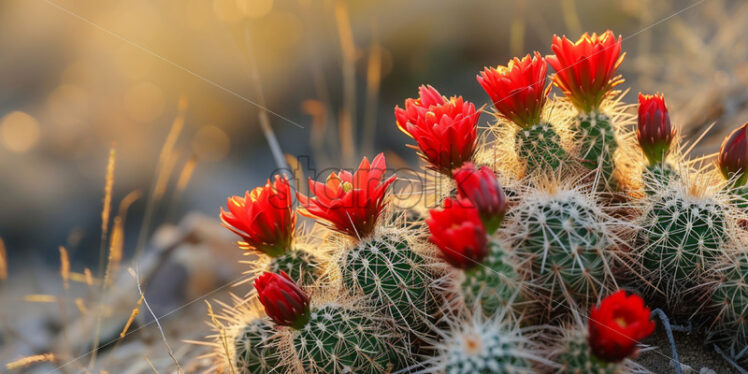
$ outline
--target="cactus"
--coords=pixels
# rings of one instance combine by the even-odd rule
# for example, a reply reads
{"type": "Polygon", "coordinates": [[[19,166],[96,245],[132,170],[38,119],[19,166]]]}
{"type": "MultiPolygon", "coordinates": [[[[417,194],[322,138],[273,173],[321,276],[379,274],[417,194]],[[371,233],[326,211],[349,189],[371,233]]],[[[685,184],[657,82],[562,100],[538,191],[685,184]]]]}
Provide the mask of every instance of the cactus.
{"type": "Polygon", "coordinates": [[[560,372],[566,374],[622,374],[623,364],[605,362],[594,356],[591,351],[583,329],[566,328],[566,334],[557,348],[558,350],[554,355],[554,361],[561,366],[560,372]]]}
{"type": "Polygon", "coordinates": [[[501,310],[509,307],[508,303],[516,298],[519,287],[516,270],[498,243],[492,241],[490,251],[487,257],[478,265],[465,271],[462,289],[465,298],[465,302],[468,307],[479,306],[485,316],[492,316],[501,310]]]}
{"type": "Polygon", "coordinates": [[[748,212],[748,185],[744,185],[737,187],[728,187],[729,197],[730,202],[736,207],[740,209],[745,212],[748,212]]]}
{"type": "Polygon", "coordinates": [[[518,130],[515,141],[517,145],[517,153],[520,159],[526,161],[526,170],[531,171],[540,169],[551,170],[557,169],[568,157],[561,145],[561,139],[550,123],[542,123],[527,128],[523,128],[518,130]]]}
{"type": "Polygon", "coordinates": [[[282,271],[286,272],[290,277],[296,281],[302,286],[312,286],[319,278],[322,272],[322,263],[320,259],[308,251],[302,249],[299,249],[286,252],[277,257],[273,258],[268,266],[268,271],[275,273],[282,271]]]}
{"type": "Polygon", "coordinates": [[[547,193],[537,191],[527,196],[514,210],[507,230],[512,236],[513,247],[524,264],[521,270],[525,273],[523,277],[531,282],[532,288],[554,301],[548,303],[548,307],[557,306],[562,300],[583,305],[596,301],[601,292],[609,288],[612,278],[609,262],[612,254],[608,247],[614,244],[610,226],[611,218],[602,212],[593,198],[580,191],[571,189],[547,193]]]}
{"type": "Polygon", "coordinates": [[[435,373],[460,374],[519,373],[530,373],[534,364],[543,360],[536,354],[537,349],[531,338],[538,336],[537,331],[523,330],[515,323],[503,320],[504,314],[502,313],[487,320],[477,315],[450,327],[447,331],[443,332],[443,341],[437,345],[435,356],[426,364],[426,368],[420,372],[435,373]]]}
{"type": "Polygon", "coordinates": [[[375,308],[384,308],[399,326],[405,326],[416,331],[423,331],[433,318],[439,307],[434,291],[435,274],[428,265],[425,258],[413,250],[409,242],[397,233],[387,233],[360,243],[346,252],[339,262],[342,278],[345,288],[365,297],[375,308]]]}
{"type": "Polygon", "coordinates": [[[240,374],[248,374],[285,373],[287,369],[284,366],[278,354],[274,350],[278,345],[278,339],[272,322],[267,318],[256,318],[249,322],[240,332],[234,340],[235,354],[235,366],[240,374]]]}
{"type": "Polygon", "coordinates": [[[644,274],[650,277],[653,285],[665,292],[668,304],[681,301],[682,291],[694,286],[694,280],[704,273],[719,255],[721,246],[726,236],[725,220],[723,211],[718,202],[708,197],[697,198],[684,193],[677,189],[671,189],[653,197],[652,204],[646,213],[639,236],[639,255],[644,274]]]}
{"type": "Polygon", "coordinates": [[[743,365],[748,365],[748,254],[742,253],[726,262],[727,266],[716,267],[715,272],[718,276],[716,286],[710,298],[711,309],[714,313],[713,325],[710,330],[709,340],[723,347],[728,355],[743,365]]]}
{"type": "Polygon", "coordinates": [[[596,112],[585,114],[580,114],[577,119],[573,129],[575,136],[575,141],[580,147],[580,156],[582,159],[582,164],[591,169],[599,168],[604,182],[610,186],[615,186],[614,174],[615,168],[615,159],[614,155],[618,145],[610,117],[603,113],[596,112]]]}
{"type": "Polygon", "coordinates": [[[309,322],[302,329],[293,331],[292,336],[292,344],[302,368],[305,373],[367,373],[371,374],[386,373],[392,367],[390,346],[388,340],[390,336],[385,331],[382,325],[363,312],[334,303],[330,303],[314,309],[311,314],[309,322]]]}
{"type": "Polygon", "coordinates": [[[668,185],[671,180],[680,178],[678,175],[668,163],[659,163],[654,165],[648,165],[645,169],[642,176],[645,192],[649,195],[654,195],[658,193],[659,189],[668,185]]]}

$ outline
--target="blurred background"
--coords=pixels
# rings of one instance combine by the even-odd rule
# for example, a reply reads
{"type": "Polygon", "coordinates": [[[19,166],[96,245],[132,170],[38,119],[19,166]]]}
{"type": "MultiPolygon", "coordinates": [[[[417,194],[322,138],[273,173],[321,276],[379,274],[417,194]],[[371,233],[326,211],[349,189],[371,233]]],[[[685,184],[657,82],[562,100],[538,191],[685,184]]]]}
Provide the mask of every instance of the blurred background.
{"type": "Polygon", "coordinates": [[[536,50],[548,55],[552,34],[565,34],[574,40],[584,31],[601,32],[608,28],[623,36],[627,57],[620,72],[627,78],[628,102],[635,103],[637,91],[665,93],[675,122],[690,137],[716,121],[717,125],[695,151],[705,155],[716,151],[723,135],[746,119],[748,52],[743,38],[748,30],[748,5],[743,1],[713,0],[604,0],[450,1],[216,0],[129,0],[125,1],[5,0],[0,3],[0,211],[0,236],[6,244],[10,263],[58,263],[58,245],[66,245],[76,266],[95,267],[98,260],[102,202],[109,151],[113,146],[116,156],[112,198],[113,210],[131,192],[132,203],[125,226],[124,257],[132,255],[141,234],[146,207],[156,194],[148,230],[197,210],[215,218],[226,197],[260,185],[278,167],[260,120],[260,107],[267,107],[269,123],[288,162],[299,161],[316,169],[354,165],[362,157],[385,151],[392,166],[417,165],[415,153],[403,146],[409,140],[394,127],[393,106],[416,94],[418,85],[430,83],[446,95],[459,94],[480,105],[489,103],[474,77],[486,65],[506,64],[508,59],[536,50]]]}

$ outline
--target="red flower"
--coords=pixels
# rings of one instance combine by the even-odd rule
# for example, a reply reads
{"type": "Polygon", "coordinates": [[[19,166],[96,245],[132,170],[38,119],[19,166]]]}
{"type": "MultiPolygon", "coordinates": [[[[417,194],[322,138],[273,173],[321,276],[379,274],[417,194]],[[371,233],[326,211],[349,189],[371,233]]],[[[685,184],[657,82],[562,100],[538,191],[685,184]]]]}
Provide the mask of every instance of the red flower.
{"type": "Polygon", "coordinates": [[[644,95],[639,93],[639,102],[637,136],[639,143],[646,157],[652,165],[663,162],[668,152],[671,142],[676,134],[676,130],[672,128],[670,119],[667,108],[664,101],[664,97],[660,94],[652,95],[644,95]]]}
{"type": "Polygon", "coordinates": [[[266,272],[258,277],[253,284],[258,293],[258,299],[263,305],[268,316],[277,324],[285,326],[290,326],[300,330],[308,321],[309,317],[309,304],[310,300],[309,296],[294,283],[294,282],[285,272],[281,271],[279,275],[274,273],[266,272]]]}
{"type": "Polygon", "coordinates": [[[429,85],[421,85],[419,88],[419,93],[420,97],[417,99],[408,98],[405,102],[405,109],[403,109],[398,106],[395,107],[395,114],[398,128],[402,131],[410,136],[409,132],[407,130],[407,124],[410,123],[414,124],[418,122],[418,119],[425,116],[425,114],[431,106],[444,104],[446,100],[435,88],[429,85]]]}
{"type": "Polygon", "coordinates": [[[621,54],[621,38],[616,39],[613,32],[609,30],[600,35],[594,33],[590,36],[586,32],[575,44],[565,37],[561,38],[554,35],[552,49],[555,55],[546,56],[547,61],[557,72],[551,79],[581,112],[588,113],[598,109],[602,101],[613,87],[623,82],[622,78],[615,76],[617,69],[624,60],[625,53],[621,54]]]}
{"type": "Polygon", "coordinates": [[[744,172],[748,166],[748,141],[746,137],[748,130],[748,122],[743,125],[731,133],[722,143],[718,157],[718,161],[722,174],[728,179],[736,177],[734,186],[738,187],[744,185],[748,179],[748,175],[744,172]]]}
{"type": "Polygon", "coordinates": [[[228,211],[220,208],[220,216],[223,226],[242,237],[243,241],[239,241],[239,246],[245,250],[254,249],[274,257],[284,253],[290,246],[296,221],[296,216],[292,208],[293,201],[288,178],[276,175],[273,183],[268,180],[265,185],[246,192],[244,197],[233,196],[227,200],[228,211]]]}
{"type": "Polygon", "coordinates": [[[603,299],[599,307],[591,309],[589,317],[589,345],[591,350],[596,357],[609,362],[617,362],[632,355],[635,351],[637,343],[648,336],[654,331],[655,323],[650,318],[651,310],[644,305],[642,298],[633,294],[627,297],[625,291],[619,291],[603,299]]]}
{"type": "Polygon", "coordinates": [[[426,221],[431,233],[430,241],[436,245],[441,251],[443,258],[453,266],[464,269],[468,269],[479,264],[488,253],[487,238],[486,232],[479,215],[478,211],[469,200],[449,198],[444,202],[444,208],[430,210],[430,217],[426,221]]]}
{"type": "Polygon", "coordinates": [[[305,209],[300,211],[303,215],[324,220],[328,222],[334,230],[359,238],[363,238],[372,232],[377,220],[385,205],[384,199],[387,187],[396,180],[395,174],[381,183],[386,167],[384,155],[380,153],[374,159],[370,166],[368,159],[364,158],[355,174],[341,170],[339,174],[332,173],[327,179],[325,183],[317,182],[309,179],[309,188],[314,197],[310,198],[300,193],[298,195],[299,201],[305,209]]]}
{"type": "Polygon", "coordinates": [[[507,66],[499,66],[495,68],[485,68],[477,78],[479,83],[490,97],[495,107],[500,114],[507,119],[522,127],[534,125],[539,123],[543,107],[551,87],[546,85],[547,63],[539,53],[535,52],[532,58],[528,53],[523,59],[515,58],[510,60],[507,66]]]}
{"type": "Polygon", "coordinates": [[[493,233],[499,226],[506,212],[506,197],[494,173],[490,168],[483,166],[477,170],[472,163],[467,162],[461,168],[453,170],[453,177],[457,184],[459,197],[469,200],[478,210],[482,221],[488,233],[493,233]]]}
{"type": "Polygon", "coordinates": [[[472,103],[465,101],[460,97],[453,97],[446,101],[440,97],[435,89],[421,87],[421,98],[416,100],[410,99],[406,100],[406,109],[402,109],[396,106],[395,110],[398,126],[403,132],[416,140],[420,157],[431,165],[430,167],[447,175],[451,175],[451,170],[470,160],[475,152],[477,137],[477,124],[480,113],[472,103]]]}

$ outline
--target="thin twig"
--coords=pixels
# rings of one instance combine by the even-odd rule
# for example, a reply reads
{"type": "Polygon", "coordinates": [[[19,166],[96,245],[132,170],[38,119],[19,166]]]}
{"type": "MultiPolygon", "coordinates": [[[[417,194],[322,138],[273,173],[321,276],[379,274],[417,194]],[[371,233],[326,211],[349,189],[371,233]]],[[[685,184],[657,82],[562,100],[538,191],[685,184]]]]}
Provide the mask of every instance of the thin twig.
{"type": "Polygon", "coordinates": [[[174,362],[177,368],[177,373],[182,374],[182,369],[175,356],[174,355],[173,351],[168,342],[163,329],[160,323],[158,318],[152,310],[142,290],[139,275],[138,277],[138,272],[130,268],[128,270],[133,277],[135,278],[139,294],[142,299],[144,304],[154,320],[161,335],[163,341],[165,345],[170,356],[174,362]]]}

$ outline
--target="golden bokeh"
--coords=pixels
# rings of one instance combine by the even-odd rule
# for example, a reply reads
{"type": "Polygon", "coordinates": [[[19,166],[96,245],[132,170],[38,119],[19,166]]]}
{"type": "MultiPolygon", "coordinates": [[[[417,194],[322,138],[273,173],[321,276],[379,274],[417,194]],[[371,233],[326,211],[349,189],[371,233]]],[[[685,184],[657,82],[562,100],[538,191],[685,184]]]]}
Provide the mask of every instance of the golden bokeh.
{"type": "Polygon", "coordinates": [[[273,0],[236,0],[239,8],[247,17],[252,18],[258,18],[262,17],[266,15],[272,10],[273,4],[273,0]]]}
{"type": "Polygon", "coordinates": [[[5,115],[0,122],[0,143],[7,149],[13,152],[20,153],[26,152],[39,142],[40,132],[39,124],[35,118],[24,112],[18,111],[14,111],[5,115]]]}
{"type": "Polygon", "coordinates": [[[230,147],[230,140],[227,134],[221,129],[215,126],[209,125],[199,129],[192,139],[192,151],[200,161],[218,161],[222,159],[228,154],[230,147]]]}

